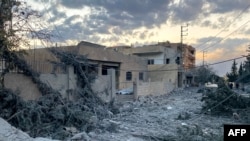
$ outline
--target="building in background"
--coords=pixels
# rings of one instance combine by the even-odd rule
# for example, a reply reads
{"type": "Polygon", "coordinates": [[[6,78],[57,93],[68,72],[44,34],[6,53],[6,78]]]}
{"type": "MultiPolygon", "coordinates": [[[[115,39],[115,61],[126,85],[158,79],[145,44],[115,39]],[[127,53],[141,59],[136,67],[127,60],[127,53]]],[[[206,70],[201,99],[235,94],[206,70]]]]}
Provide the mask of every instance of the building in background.
{"type": "MultiPolygon", "coordinates": [[[[147,62],[141,58],[137,56],[131,55],[126,55],[122,53],[111,50],[109,50],[104,46],[92,43],[82,41],[78,45],[74,46],[54,47],[50,47],[60,51],[70,52],[77,55],[85,55],[88,61],[88,67],[86,68],[84,64],[82,65],[84,70],[85,68],[90,73],[94,72],[97,74],[97,78],[93,83],[92,87],[95,92],[101,95],[105,101],[110,101],[115,95],[115,91],[118,89],[133,87],[134,84],[137,79],[142,82],[147,80],[147,62]],[[114,70],[111,74],[109,70],[114,70]]],[[[74,70],[73,66],[67,66],[67,68],[63,68],[59,67],[52,62],[61,62],[49,49],[51,48],[37,48],[39,49],[27,50],[23,57],[23,58],[31,67],[34,71],[39,73],[40,80],[52,87],[54,89],[58,91],[65,97],[70,99],[70,91],[77,89],[77,77],[74,70]]],[[[34,90],[36,86],[32,84],[32,80],[22,75],[22,73],[18,73],[18,70],[14,70],[6,76],[5,83],[6,87],[15,90],[21,90],[21,96],[28,100],[37,99],[41,94],[38,90],[34,90]]],[[[2,64],[1,67],[5,67],[2,64]]]]}
{"type": "MultiPolygon", "coordinates": [[[[59,51],[60,50],[68,52],[72,52],[81,55],[86,55],[87,58],[90,65],[89,69],[96,72],[99,76],[103,75],[107,75],[107,70],[113,68],[116,72],[116,89],[126,88],[132,86],[135,79],[140,76],[140,81],[147,80],[147,62],[141,58],[137,56],[131,55],[127,55],[111,50],[109,50],[104,46],[88,42],[82,41],[77,46],[73,46],[57,47],[59,51]]],[[[53,66],[49,64],[48,60],[51,61],[55,61],[57,60],[53,54],[46,48],[41,48],[41,49],[31,50],[28,51],[29,55],[25,56],[25,60],[27,60],[33,68],[35,70],[42,73],[51,73],[53,66]],[[43,66],[40,62],[47,62],[47,66],[43,66]],[[35,56],[32,55],[35,54],[35,56]]]]}
{"type": "Polygon", "coordinates": [[[192,69],[195,67],[195,48],[189,45],[177,43],[164,42],[160,42],[156,44],[142,46],[138,47],[126,46],[122,46],[110,47],[109,49],[129,55],[135,55],[140,57],[147,61],[148,67],[148,78],[152,81],[167,81],[172,83],[177,87],[181,87],[189,85],[192,85],[193,81],[192,69]]]}

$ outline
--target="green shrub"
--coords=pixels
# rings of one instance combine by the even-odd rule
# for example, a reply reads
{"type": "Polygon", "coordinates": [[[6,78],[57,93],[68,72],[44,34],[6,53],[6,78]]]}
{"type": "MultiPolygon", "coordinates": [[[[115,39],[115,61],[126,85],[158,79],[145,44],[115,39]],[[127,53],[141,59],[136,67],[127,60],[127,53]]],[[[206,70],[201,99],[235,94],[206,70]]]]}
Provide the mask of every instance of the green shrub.
{"type": "Polygon", "coordinates": [[[220,115],[222,114],[227,115],[230,114],[231,116],[235,109],[245,109],[249,107],[250,107],[250,99],[248,98],[243,97],[238,94],[234,92],[225,85],[224,84],[220,84],[217,90],[208,90],[203,93],[203,96],[201,100],[202,101],[204,102],[202,109],[204,112],[208,111],[213,115],[220,115]]]}

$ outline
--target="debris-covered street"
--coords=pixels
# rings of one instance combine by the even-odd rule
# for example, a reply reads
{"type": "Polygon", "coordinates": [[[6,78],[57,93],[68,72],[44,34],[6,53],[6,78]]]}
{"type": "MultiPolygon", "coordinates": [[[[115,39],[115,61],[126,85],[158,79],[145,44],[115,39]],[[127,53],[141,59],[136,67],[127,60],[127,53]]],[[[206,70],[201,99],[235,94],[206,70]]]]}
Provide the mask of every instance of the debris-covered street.
{"type": "Polygon", "coordinates": [[[100,131],[92,132],[88,134],[91,140],[102,141],[127,141],[160,140],[210,140],[219,139],[223,140],[223,124],[228,124],[239,123],[241,120],[236,120],[232,117],[216,117],[201,113],[201,108],[202,104],[201,100],[202,94],[197,92],[198,88],[189,88],[182,90],[177,90],[168,95],[153,97],[139,98],[138,101],[132,102],[125,102],[119,109],[121,113],[114,116],[110,119],[106,119],[101,122],[107,128],[106,132],[100,131]]]}
{"type": "MultiPolygon", "coordinates": [[[[169,95],[141,97],[136,101],[129,101],[121,103],[116,103],[119,110],[118,114],[112,114],[110,111],[110,118],[99,120],[92,118],[92,124],[97,128],[88,133],[84,132],[73,131],[74,128],[69,129],[72,133],[72,135],[64,140],[97,141],[157,141],[170,140],[176,141],[191,140],[195,140],[199,141],[204,140],[223,140],[223,124],[228,124],[241,123],[242,119],[234,119],[233,115],[230,117],[212,116],[201,112],[202,102],[201,103],[202,93],[197,93],[198,88],[187,88],[183,89],[179,89],[172,92],[169,95]]],[[[17,140],[18,141],[23,139],[33,141],[50,141],[50,138],[37,138],[33,139],[26,134],[11,127],[5,121],[1,120],[1,139],[17,140]]]]}
{"type": "Polygon", "coordinates": [[[224,0],[217,1],[207,0],[197,2],[197,0],[173,0],[121,1],[103,0],[99,1],[81,0],[70,1],[62,0],[0,0],[0,141],[221,141],[232,138],[238,140],[249,138],[250,108],[250,27],[249,22],[250,5],[249,0],[228,1],[224,0]]]}

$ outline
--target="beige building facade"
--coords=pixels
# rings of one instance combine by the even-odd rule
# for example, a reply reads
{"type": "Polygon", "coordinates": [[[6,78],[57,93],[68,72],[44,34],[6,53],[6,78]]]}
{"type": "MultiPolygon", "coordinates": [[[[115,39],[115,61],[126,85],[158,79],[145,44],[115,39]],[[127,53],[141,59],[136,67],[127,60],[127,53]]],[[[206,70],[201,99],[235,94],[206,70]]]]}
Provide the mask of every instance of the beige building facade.
{"type": "Polygon", "coordinates": [[[123,46],[114,47],[110,47],[109,49],[129,55],[135,55],[140,57],[147,61],[148,67],[148,78],[152,81],[159,81],[163,80],[169,82],[173,84],[177,87],[182,87],[186,85],[191,85],[192,82],[193,84],[193,77],[185,74],[189,74],[190,70],[195,67],[195,50],[196,49],[191,46],[184,44],[177,43],[163,42],[159,42],[159,43],[151,45],[147,45],[139,47],[123,46]]]}
{"type": "MultiPolygon", "coordinates": [[[[86,56],[89,64],[88,69],[90,73],[94,71],[98,77],[92,84],[93,89],[106,103],[114,98],[118,98],[121,96],[115,94],[116,90],[126,88],[134,87],[134,95],[129,95],[135,99],[140,96],[153,95],[160,95],[168,93],[178,86],[179,72],[179,65],[177,62],[180,58],[180,54],[176,48],[171,48],[168,43],[160,43],[156,45],[151,45],[135,48],[128,47],[116,48],[109,48],[100,45],[82,41],[77,46],[52,47],[55,49],[63,51],[86,56]],[[118,49],[123,49],[123,52],[119,51],[118,49]]],[[[50,62],[60,62],[53,53],[51,53],[50,48],[38,48],[40,49],[27,50],[27,53],[24,58],[34,71],[40,73],[40,80],[50,86],[57,91],[58,91],[66,98],[73,99],[70,94],[71,90],[77,89],[77,78],[73,66],[68,66],[67,69],[54,66],[56,65],[50,62]]],[[[18,73],[19,72],[14,70],[6,76],[5,83],[7,87],[16,90],[21,90],[21,96],[28,100],[34,100],[42,95],[32,82],[31,78],[25,77],[18,73]],[[26,84],[21,86],[20,82],[26,84]],[[17,83],[12,83],[15,79],[17,83]]]]}
{"type": "MultiPolygon", "coordinates": [[[[98,76],[107,75],[108,69],[114,69],[116,77],[116,89],[126,88],[132,86],[135,79],[140,76],[140,81],[144,81],[147,80],[147,62],[141,58],[137,56],[131,55],[126,55],[122,53],[111,50],[107,50],[105,46],[82,41],[76,46],[56,47],[60,50],[71,52],[82,55],[86,55],[86,56],[91,67],[89,69],[98,73],[98,76]]],[[[28,56],[25,56],[25,59],[30,63],[34,70],[43,73],[51,73],[53,69],[53,65],[47,62],[45,68],[44,65],[46,64],[39,63],[40,61],[46,62],[47,60],[54,61],[58,61],[52,53],[46,48],[41,48],[43,49],[30,50],[28,56]],[[32,62],[38,62],[37,64],[32,62]]],[[[62,71],[56,70],[60,72],[62,71]]]]}
{"type": "MultiPolygon", "coordinates": [[[[148,66],[146,61],[141,58],[137,56],[131,55],[126,55],[122,53],[111,50],[109,50],[104,46],[92,43],[82,41],[78,45],[74,46],[54,47],[52,48],[59,50],[72,53],[86,56],[88,61],[88,70],[90,73],[94,71],[97,75],[97,79],[92,83],[92,87],[99,95],[103,100],[107,102],[111,100],[115,95],[116,90],[124,88],[134,87],[135,81],[143,82],[148,80],[147,70],[148,66]],[[106,96],[107,93],[112,93],[110,94],[106,96]]],[[[27,50],[25,55],[23,55],[23,59],[27,62],[32,69],[40,74],[40,80],[50,86],[54,89],[58,91],[65,97],[71,99],[68,92],[77,88],[77,78],[73,66],[68,66],[66,70],[50,62],[60,62],[53,53],[49,49],[51,48],[38,48],[40,49],[27,50]]],[[[20,94],[24,99],[29,100],[34,100],[38,98],[42,95],[36,87],[36,84],[32,84],[32,79],[25,76],[18,70],[14,68],[5,78],[5,86],[15,91],[20,89],[20,94]]],[[[4,62],[0,62],[2,63],[1,68],[4,69],[4,62]]]]}

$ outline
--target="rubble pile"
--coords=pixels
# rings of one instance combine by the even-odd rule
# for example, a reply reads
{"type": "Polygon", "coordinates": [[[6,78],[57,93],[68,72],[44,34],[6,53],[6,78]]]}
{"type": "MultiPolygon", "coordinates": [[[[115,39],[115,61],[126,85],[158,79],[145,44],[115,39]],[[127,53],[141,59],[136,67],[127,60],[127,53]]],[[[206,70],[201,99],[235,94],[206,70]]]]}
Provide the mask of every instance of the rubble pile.
{"type": "Polygon", "coordinates": [[[31,138],[27,133],[23,132],[20,130],[12,126],[7,122],[1,118],[0,119],[0,140],[3,141],[58,141],[56,140],[48,139],[39,137],[35,138],[31,138]]]}
{"type": "MultiPolygon", "coordinates": [[[[132,101],[117,103],[115,100],[110,103],[103,103],[93,91],[90,84],[95,78],[95,74],[90,74],[82,68],[88,67],[85,56],[82,56],[55,50],[51,50],[61,62],[52,62],[56,67],[66,68],[66,66],[71,65],[75,68],[79,88],[70,92],[75,96],[75,101],[71,101],[62,97],[59,93],[54,91],[48,86],[44,87],[40,87],[45,94],[36,101],[24,101],[18,97],[18,92],[13,92],[6,89],[1,89],[0,96],[0,100],[3,101],[0,105],[0,116],[12,125],[26,132],[24,136],[31,140],[37,137],[45,137],[54,139],[71,140],[106,141],[121,141],[126,140],[139,141],[143,140],[156,141],[171,140],[175,141],[184,139],[191,140],[222,140],[223,132],[223,124],[244,123],[245,119],[240,118],[236,119],[231,116],[209,115],[212,113],[206,112],[202,112],[202,108],[204,103],[200,100],[205,96],[197,92],[197,88],[193,88],[177,89],[166,95],[139,97],[136,101],[132,101]]],[[[37,80],[37,76],[30,71],[26,75],[30,75],[39,86],[44,86],[44,84],[37,80]]],[[[24,135],[18,133],[9,137],[24,135]]]]}
{"type": "MultiPolygon", "coordinates": [[[[204,103],[202,107],[202,111],[207,112],[214,115],[223,115],[221,114],[228,115],[232,115],[233,113],[237,114],[241,113],[239,114],[247,113],[248,115],[243,116],[246,118],[250,118],[249,112],[247,112],[250,108],[250,99],[249,97],[245,97],[241,95],[242,91],[236,90],[234,91],[224,84],[220,84],[219,88],[218,88],[215,90],[207,89],[205,93],[203,95],[201,101],[205,102],[204,103]]],[[[249,124],[249,119],[248,122],[249,124]]]]}
{"type": "MultiPolygon", "coordinates": [[[[25,75],[29,76],[34,79],[34,82],[42,89],[43,96],[35,101],[25,101],[18,96],[18,92],[14,92],[10,90],[3,88],[0,89],[0,102],[1,100],[0,109],[1,111],[0,116],[7,121],[13,126],[18,128],[30,135],[32,137],[46,137],[56,139],[67,139],[71,137],[75,134],[83,132],[89,132],[93,130],[99,126],[99,120],[110,117],[116,110],[111,102],[109,103],[105,103],[92,91],[90,83],[94,80],[96,74],[89,75],[83,68],[84,65],[88,66],[87,60],[85,56],[76,55],[72,53],[68,53],[52,50],[56,55],[63,63],[52,62],[61,67],[66,68],[64,67],[68,65],[73,65],[75,68],[78,80],[77,83],[80,88],[70,91],[73,95],[74,99],[73,101],[63,97],[60,93],[55,91],[40,81],[35,81],[39,78],[37,76],[33,77],[33,70],[25,68],[25,75]],[[41,86],[47,86],[45,87],[40,87],[41,86]]],[[[23,66],[27,67],[27,63],[26,65],[25,62],[23,66]]]]}
{"type": "Polygon", "coordinates": [[[201,101],[202,95],[201,93],[197,93],[197,88],[189,88],[182,90],[182,89],[174,91],[167,95],[140,97],[138,100],[119,103],[115,103],[118,107],[118,114],[113,114],[102,119],[95,116],[91,116],[88,121],[89,125],[96,126],[87,132],[83,130],[81,131],[77,131],[78,128],[75,128],[68,126],[64,128],[66,132],[71,132],[71,136],[65,139],[95,141],[122,141],[126,140],[135,141],[158,141],[171,140],[175,141],[186,140],[195,140],[199,141],[206,140],[206,141],[223,140],[223,124],[240,124],[246,121],[243,119],[234,119],[233,116],[216,116],[202,113],[202,108],[203,102],[201,101]]]}
{"type": "Polygon", "coordinates": [[[115,115],[111,118],[106,121],[106,126],[112,126],[114,130],[102,130],[102,132],[97,132],[93,131],[95,136],[90,136],[94,141],[98,141],[102,140],[107,141],[121,141],[125,140],[138,141],[158,141],[171,140],[175,141],[188,140],[212,140],[210,141],[219,140],[223,140],[223,124],[244,123],[244,120],[236,120],[231,116],[214,116],[205,114],[201,112],[203,102],[201,102],[202,94],[197,92],[197,88],[188,88],[186,89],[179,89],[174,91],[167,95],[157,96],[152,96],[142,97],[135,101],[124,102],[119,106],[120,113],[115,115]]]}

